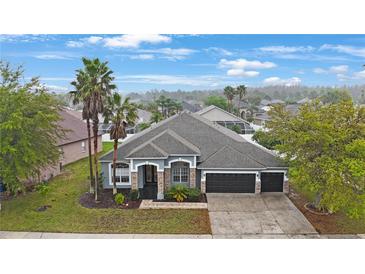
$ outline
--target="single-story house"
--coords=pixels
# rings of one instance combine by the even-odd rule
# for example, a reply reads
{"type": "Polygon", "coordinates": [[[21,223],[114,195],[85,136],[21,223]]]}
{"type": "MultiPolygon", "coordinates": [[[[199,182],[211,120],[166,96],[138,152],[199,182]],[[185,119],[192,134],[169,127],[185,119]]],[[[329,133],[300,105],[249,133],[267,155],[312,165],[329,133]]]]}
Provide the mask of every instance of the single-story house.
{"type": "Polygon", "coordinates": [[[196,113],[203,117],[222,126],[229,128],[230,127],[237,125],[241,128],[241,134],[250,134],[254,133],[254,131],[249,122],[237,116],[214,105],[211,105],[207,107],[196,113]]]}
{"type": "MultiPolygon", "coordinates": [[[[88,147],[88,137],[86,123],[84,122],[71,111],[67,109],[60,111],[62,119],[59,124],[62,128],[66,130],[65,138],[58,140],[58,146],[61,153],[61,157],[57,165],[49,167],[41,171],[40,180],[48,180],[53,177],[61,173],[63,166],[81,159],[87,157],[89,152],[88,147]]],[[[102,139],[100,134],[97,138],[98,142],[98,152],[102,151],[102,139]]],[[[94,138],[92,138],[92,154],[93,152],[93,142],[94,138]]],[[[93,134],[91,131],[91,135],[93,134]]]]}
{"type": "MultiPolygon", "coordinates": [[[[202,193],[218,193],[222,192],[231,193],[288,192],[287,165],[273,153],[247,141],[238,134],[205,118],[198,114],[183,111],[135,135],[120,145],[117,150],[116,179],[117,187],[135,190],[139,189],[142,193],[152,193],[152,198],[163,199],[165,193],[172,185],[183,184],[191,188],[199,188],[202,193]]],[[[112,171],[113,150],[100,158],[104,188],[113,188],[112,171]]]]}
{"type": "MultiPolygon", "coordinates": [[[[151,119],[152,115],[152,113],[148,111],[141,109],[137,109],[137,117],[138,117],[134,125],[128,125],[126,129],[127,134],[133,134],[137,133],[140,129],[139,130],[139,125],[143,123],[149,123],[151,119]]],[[[99,117],[100,122],[99,129],[100,133],[104,135],[103,138],[104,141],[110,141],[110,137],[109,135],[112,125],[111,123],[107,124],[104,124],[104,118],[101,114],[99,117]]]]}
{"type": "Polygon", "coordinates": [[[182,101],[182,109],[185,110],[192,112],[196,112],[201,110],[203,108],[198,103],[191,101],[184,101],[186,100],[182,101]]]}

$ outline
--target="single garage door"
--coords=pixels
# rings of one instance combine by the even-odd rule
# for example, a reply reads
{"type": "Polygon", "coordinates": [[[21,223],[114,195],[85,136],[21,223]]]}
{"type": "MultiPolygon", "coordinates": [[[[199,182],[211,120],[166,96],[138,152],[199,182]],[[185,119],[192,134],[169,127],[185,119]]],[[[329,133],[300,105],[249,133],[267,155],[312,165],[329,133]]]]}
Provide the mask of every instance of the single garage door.
{"type": "Polygon", "coordinates": [[[255,193],[255,174],[234,174],[212,173],[206,175],[206,192],[209,193],[255,193]]]}
{"type": "Polygon", "coordinates": [[[282,173],[274,173],[262,172],[261,175],[261,192],[283,192],[283,186],[284,174],[282,173]]]}

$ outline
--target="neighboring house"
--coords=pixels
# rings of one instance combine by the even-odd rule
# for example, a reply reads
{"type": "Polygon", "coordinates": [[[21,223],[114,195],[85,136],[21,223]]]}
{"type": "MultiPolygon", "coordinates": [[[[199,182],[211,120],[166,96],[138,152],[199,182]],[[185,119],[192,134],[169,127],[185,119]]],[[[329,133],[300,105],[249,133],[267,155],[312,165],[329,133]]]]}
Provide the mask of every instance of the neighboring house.
{"type": "MultiPolygon", "coordinates": [[[[270,107],[265,111],[255,113],[253,118],[253,122],[255,125],[262,126],[264,127],[268,120],[269,121],[271,119],[268,113],[268,111],[272,108],[270,107]]],[[[290,104],[285,106],[285,109],[291,113],[291,114],[295,115],[298,113],[300,105],[298,104],[290,104]]]]}
{"type": "MultiPolygon", "coordinates": [[[[83,158],[88,157],[88,136],[87,132],[86,123],[81,120],[75,115],[71,114],[69,109],[65,109],[60,112],[62,119],[59,124],[62,128],[66,130],[65,138],[58,140],[58,147],[62,154],[60,159],[57,165],[42,170],[40,176],[39,180],[48,180],[54,176],[58,175],[62,170],[63,166],[76,161],[83,158]]],[[[98,152],[102,151],[102,139],[100,134],[98,137],[98,152]]],[[[92,154],[93,152],[93,142],[94,138],[92,138],[92,154]]]]}
{"type": "MultiPolygon", "coordinates": [[[[126,129],[126,133],[129,134],[134,134],[138,132],[139,130],[139,125],[143,123],[149,123],[151,119],[152,113],[148,111],[141,109],[137,109],[137,115],[138,117],[135,123],[135,125],[128,125],[126,129]]],[[[104,124],[104,118],[101,114],[99,120],[102,122],[99,126],[99,130],[102,135],[103,133],[103,141],[110,141],[110,137],[109,135],[112,124],[111,123],[107,124],[104,124]]]]}
{"type": "Polygon", "coordinates": [[[196,113],[203,117],[222,126],[229,128],[230,127],[237,125],[241,128],[241,134],[250,134],[255,133],[253,129],[250,125],[248,121],[244,120],[241,118],[218,107],[214,105],[212,105],[205,108],[198,112],[196,113]]]}
{"type": "MultiPolygon", "coordinates": [[[[241,136],[230,130],[206,119],[198,114],[183,111],[135,135],[120,145],[117,151],[116,177],[117,187],[136,190],[140,190],[145,199],[145,193],[149,193],[149,197],[153,199],[163,199],[166,191],[173,185],[183,184],[191,188],[199,188],[202,193],[210,192],[241,193],[288,192],[287,166],[273,153],[244,140],[241,136]]],[[[112,188],[112,168],[113,150],[100,158],[102,169],[104,188],[112,188]]]]}
{"type": "Polygon", "coordinates": [[[203,108],[197,103],[185,101],[182,101],[182,108],[183,110],[187,110],[191,112],[197,112],[201,110],[203,108]]]}

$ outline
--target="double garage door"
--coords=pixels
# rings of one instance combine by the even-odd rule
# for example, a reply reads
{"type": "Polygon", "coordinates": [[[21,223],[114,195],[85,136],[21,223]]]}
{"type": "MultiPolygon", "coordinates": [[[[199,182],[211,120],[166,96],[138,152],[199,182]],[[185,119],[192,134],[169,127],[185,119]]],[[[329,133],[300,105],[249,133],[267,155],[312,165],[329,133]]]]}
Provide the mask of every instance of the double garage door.
{"type": "MultiPolygon", "coordinates": [[[[220,173],[208,173],[206,176],[206,192],[209,193],[255,193],[255,174],[242,174],[220,173]]],[[[283,192],[283,173],[261,173],[261,192],[283,192]]]]}

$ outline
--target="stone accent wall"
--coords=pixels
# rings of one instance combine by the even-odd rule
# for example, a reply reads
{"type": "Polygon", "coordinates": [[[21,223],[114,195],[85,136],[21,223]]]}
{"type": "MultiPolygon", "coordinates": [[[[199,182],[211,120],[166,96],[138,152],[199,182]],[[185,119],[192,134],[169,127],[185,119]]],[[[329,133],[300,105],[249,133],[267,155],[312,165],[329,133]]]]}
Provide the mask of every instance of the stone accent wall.
{"type": "Polygon", "coordinates": [[[288,179],[284,179],[283,186],[283,192],[287,194],[289,193],[289,183],[288,179]]]}
{"type": "Polygon", "coordinates": [[[164,199],[164,172],[162,172],[158,171],[157,174],[158,179],[157,186],[157,199],[164,199]]]}
{"type": "Polygon", "coordinates": [[[131,189],[134,190],[138,190],[138,173],[136,172],[131,172],[131,189]]]}
{"type": "Polygon", "coordinates": [[[171,182],[171,170],[172,169],[168,168],[163,169],[165,170],[164,175],[164,190],[166,191],[170,188],[171,182]]]}
{"type": "Polygon", "coordinates": [[[189,184],[190,188],[195,188],[196,186],[196,169],[194,168],[190,168],[189,184]]]}
{"type": "Polygon", "coordinates": [[[257,177],[256,175],[255,190],[255,194],[257,194],[261,193],[261,181],[260,177],[257,177]]]}
{"type": "Polygon", "coordinates": [[[206,182],[207,181],[203,180],[201,182],[201,193],[206,193],[206,182]]]}

